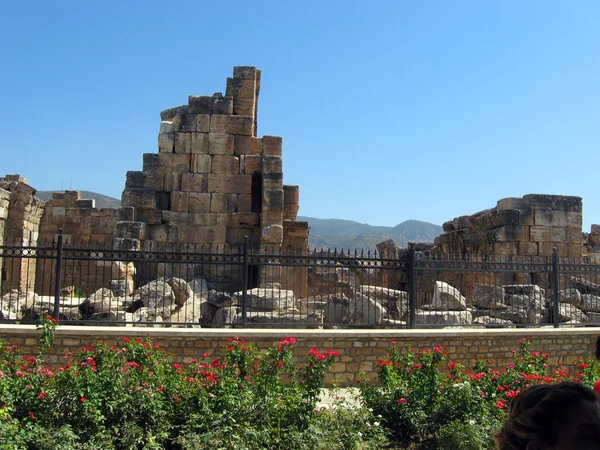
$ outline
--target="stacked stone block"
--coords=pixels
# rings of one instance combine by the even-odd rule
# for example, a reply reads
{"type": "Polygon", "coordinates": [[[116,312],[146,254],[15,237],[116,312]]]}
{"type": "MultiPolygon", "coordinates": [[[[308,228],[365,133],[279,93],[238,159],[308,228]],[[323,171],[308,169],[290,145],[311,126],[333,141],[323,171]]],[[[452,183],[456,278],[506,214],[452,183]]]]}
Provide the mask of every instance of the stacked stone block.
{"type": "MultiPolygon", "coordinates": [[[[284,243],[284,223],[295,221],[299,203],[298,186],[283,186],[282,138],[273,136],[257,137],[257,110],[261,73],[255,67],[235,67],[232,78],[227,79],[225,96],[218,92],[212,96],[189,96],[187,105],[175,107],[162,112],[158,143],[158,153],[144,153],[142,171],[128,172],[114,247],[123,250],[149,249],[171,244],[209,245],[226,252],[243,243],[247,235],[254,250],[280,249],[284,243]]],[[[213,268],[214,277],[224,275],[222,266],[213,268]]],[[[282,274],[265,274],[265,278],[280,278],[282,274]]],[[[297,247],[302,251],[307,245],[307,238],[297,247]]],[[[294,237],[287,240],[295,243],[304,238],[294,237]]],[[[292,226],[291,236],[301,226],[292,226]]],[[[147,277],[157,276],[150,268],[147,277]]]]}
{"type": "Polygon", "coordinates": [[[462,216],[443,224],[444,233],[435,240],[437,251],[443,254],[493,255],[504,256],[550,256],[556,247],[560,256],[578,257],[582,255],[582,239],[581,235],[582,217],[582,201],[580,197],[530,194],[520,198],[508,198],[497,201],[497,207],[469,216],[462,216]]]}
{"type": "MultiPolygon", "coordinates": [[[[4,205],[8,201],[8,206],[4,208],[6,217],[4,221],[4,244],[11,245],[36,246],[39,238],[39,227],[43,211],[44,203],[34,197],[36,190],[29,185],[27,179],[18,175],[7,175],[0,179],[0,189],[6,192],[2,194],[4,205]]],[[[13,258],[9,262],[5,260],[2,268],[3,272],[2,293],[10,289],[33,290],[35,281],[36,259],[24,258],[19,259],[13,258]]]]}

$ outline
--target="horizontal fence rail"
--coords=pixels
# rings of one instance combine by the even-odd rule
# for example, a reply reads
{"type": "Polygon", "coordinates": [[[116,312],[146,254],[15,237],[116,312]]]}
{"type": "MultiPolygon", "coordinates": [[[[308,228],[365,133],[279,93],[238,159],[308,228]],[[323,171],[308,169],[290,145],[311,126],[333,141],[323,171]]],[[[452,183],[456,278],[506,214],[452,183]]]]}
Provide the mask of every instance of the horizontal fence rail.
{"type": "Polygon", "coordinates": [[[0,321],[15,323],[36,323],[41,315],[49,314],[67,323],[140,326],[335,328],[497,327],[582,326],[600,324],[600,265],[590,264],[585,258],[543,257],[464,257],[436,257],[412,250],[401,250],[389,258],[370,252],[328,250],[288,253],[278,248],[252,248],[248,242],[235,246],[157,244],[127,251],[113,249],[110,245],[85,242],[64,242],[60,233],[54,241],[35,246],[13,245],[0,246],[0,321]]]}

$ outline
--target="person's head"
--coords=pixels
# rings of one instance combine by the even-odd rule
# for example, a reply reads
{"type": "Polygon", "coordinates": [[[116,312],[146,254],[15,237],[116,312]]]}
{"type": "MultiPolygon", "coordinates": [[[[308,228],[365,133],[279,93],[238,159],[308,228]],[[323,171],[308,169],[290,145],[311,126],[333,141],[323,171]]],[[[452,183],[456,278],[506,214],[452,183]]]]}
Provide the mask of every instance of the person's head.
{"type": "Polygon", "coordinates": [[[596,359],[600,361],[600,337],[598,337],[596,341],[596,345],[595,354],[596,359]]]}
{"type": "Polygon", "coordinates": [[[507,419],[496,437],[499,450],[577,450],[600,449],[600,399],[592,389],[575,382],[564,382],[555,384],[536,385],[524,390],[514,398],[510,406],[507,419]]]}

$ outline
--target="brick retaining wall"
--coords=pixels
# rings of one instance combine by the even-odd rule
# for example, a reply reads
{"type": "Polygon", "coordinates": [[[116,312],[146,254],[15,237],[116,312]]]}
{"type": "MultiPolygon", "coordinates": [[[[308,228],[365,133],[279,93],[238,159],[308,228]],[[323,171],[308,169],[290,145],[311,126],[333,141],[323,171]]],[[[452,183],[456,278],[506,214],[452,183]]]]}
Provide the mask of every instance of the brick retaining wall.
{"type": "MultiPolygon", "coordinates": [[[[376,379],[376,363],[385,353],[391,339],[402,345],[406,343],[418,348],[442,346],[448,351],[450,359],[457,359],[467,365],[479,355],[493,360],[498,367],[511,362],[512,352],[523,337],[530,338],[535,350],[551,353],[549,364],[555,367],[559,362],[572,367],[577,357],[593,358],[596,339],[600,336],[600,328],[486,329],[397,330],[291,330],[155,328],[129,327],[96,327],[60,326],[56,331],[56,338],[45,359],[55,369],[62,363],[64,354],[69,351],[77,351],[83,347],[104,341],[110,345],[115,344],[125,336],[133,338],[150,336],[159,345],[173,355],[173,362],[187,363],[206,352],[215,357],[222,355],[226,339],[236,335],[249,341],[262,351],[276,344],[286,335],[294,336],[297,340],[295,351],[298,363],[302,361],[310,348],[339,350],[340,354],[327,380],[341,386],[351,385],[357,373],[363,370],[371,380],[376,379]]],[[[23,347],[25,354],[36,354],[39,331],[28,325],[1,325],[0,338],[23,347]]]]}

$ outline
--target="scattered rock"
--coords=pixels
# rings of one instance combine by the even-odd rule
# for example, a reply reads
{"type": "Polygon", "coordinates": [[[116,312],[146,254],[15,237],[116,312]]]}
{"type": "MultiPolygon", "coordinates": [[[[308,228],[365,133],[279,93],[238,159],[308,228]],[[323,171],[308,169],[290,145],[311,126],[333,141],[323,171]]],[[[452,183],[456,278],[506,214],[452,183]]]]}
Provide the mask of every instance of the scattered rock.
{"type": "Polygon", "coordinates": [[[436,281],[434,289],[434,293],[432,303],[432,307],[438,310],[444,311],[451,310],[466,310],[467,308],[466,298],[460,294],[459,290],[444,282],[440,281],[436,281]]]}
{"type": "Polygon", "coordinates": [[[491,310],[490,304],[501,304],[504,299],[504,290],[501,286],[482,284],[474,284],[473,289],[472,295],[473,301],[473,305],[480,308],[490,308],[491,310]]]}

